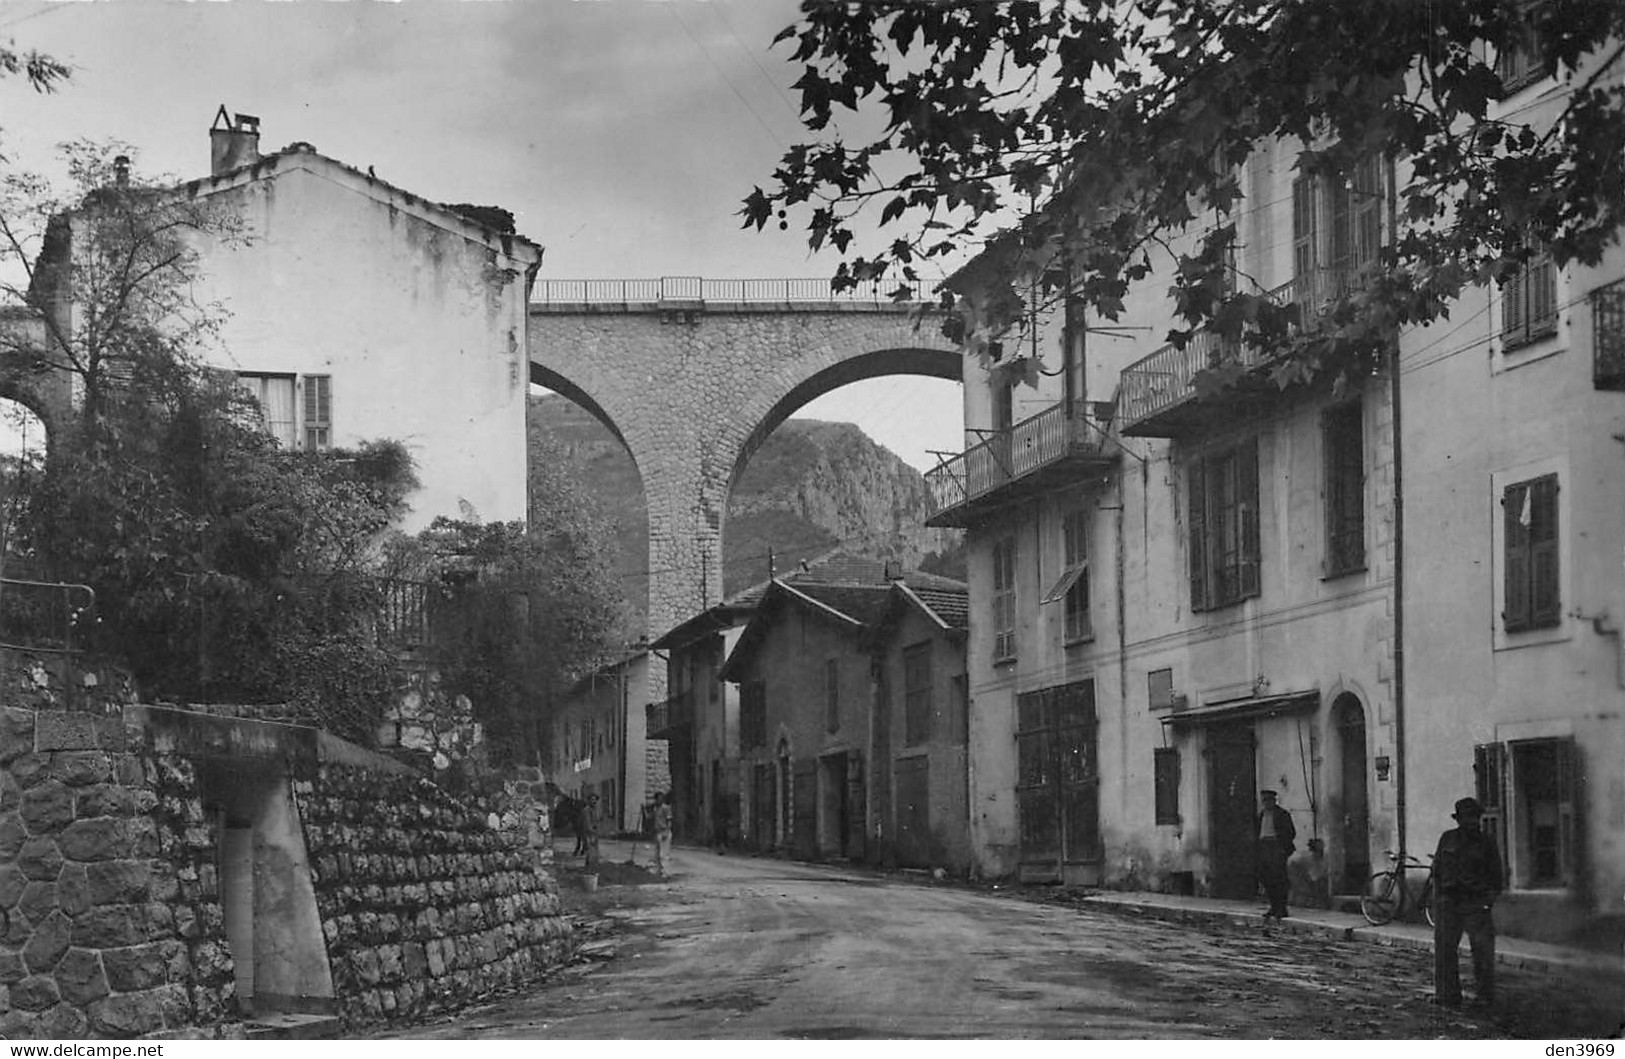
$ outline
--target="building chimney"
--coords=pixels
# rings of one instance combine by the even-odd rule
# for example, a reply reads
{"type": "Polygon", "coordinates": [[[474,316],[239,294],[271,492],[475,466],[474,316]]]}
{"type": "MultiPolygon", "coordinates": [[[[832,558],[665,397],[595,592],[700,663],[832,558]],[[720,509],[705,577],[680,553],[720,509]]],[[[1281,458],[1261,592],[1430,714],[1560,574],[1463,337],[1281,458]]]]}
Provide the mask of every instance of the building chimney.
{"type": "Polygon", "coordinates": [[[210,131],[211,147],[211,175],[217,176],[259,160],[259,119],[255,116],[239,113],[233,118],[222,104],[219,109],[210,131]]]}
{"type": "Polygon", "coordinates": [[[113,165],[115,184],[119,187],[128,187],[130,168],[130,157],[122,154],[115,157],[113,165]]]}

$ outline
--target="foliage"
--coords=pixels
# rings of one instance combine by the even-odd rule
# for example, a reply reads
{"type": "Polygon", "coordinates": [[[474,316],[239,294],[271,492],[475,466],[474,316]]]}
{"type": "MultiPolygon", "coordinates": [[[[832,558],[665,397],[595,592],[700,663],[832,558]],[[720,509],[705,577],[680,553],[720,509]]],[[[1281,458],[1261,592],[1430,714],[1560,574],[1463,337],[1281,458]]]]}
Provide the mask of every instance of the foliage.
{"type": "Polygon", "coordinates": [[[533,464],[528,530],[524,522],[488,523],[439,518],[414,538],[392,541],[384,569],[390,576],[445,585],[434,636],[447,692],[466,694],[487,731],[493,757],[500,762],[529,762],[546,746],[551,705],[571,684],[611,657],[626,641],[626,608],[612,562],[612,533],[561,469],[557,458],[533,464]]]}
{"type": "Polygon", "coordinates": [[[110,398],[94,425],[80,423],[54,454],[32,499],[25,527],[30,548],[57,577],[91,584],[98,594],[100,648],[127,660],[145,692],[159,697],[203,701],[290,702],[310,708],[350,735],[368,731],[395,688],[392,657],[376,645],[369,624],[378,604],[372,575],[376,543],[415,486],[409,459],[397,442],[372,443],[356,451],[313,454],[282,451],[259,427],[258,412],[232,383],[175,371],[156,380],[140,372],[110,398]]]}
{"type": "Polygon", "coordinates": [[[13,39],[0,46],[0,76],[24,76],[31,87],[38,92],[46,93],[54,91],[58,83],[71,79],[72,70],[70,66],[46,54],[32,49],[24,51],[18,49],[13,39]]]}
{"type": "Polygon", "coordinates": [[[218,304],[200,304],[193,294],[200,267],[192,241],[202,237],[227,245],[247,242],[237,217],[205,199],[169,192],[134,181],[128,165],[132,150],[122,143],[81,140],[60,146],[70,185],[63,195],[40,173],[12,168],[0,175],[0,298],[36,309],[43,329],[0,329],[0,357],[10,370],[70,374],[81,391],[85,421],[99,421],[109,389],[136,371],[184,370],[195,366],[194,351],[213,337],[226,310],[218,304]]]}
{"type": "Polygon", "coordinates": [[[1395,327],[1438,319],[1467,285],[1505,278],[1527,260],[1532,239],[1547,242],[1556,263],[1597,263],[1625,217],[1625,92],[1619,74],[1625,7],[1614,0],[1367,0],[1090,0],[997,3],[805,2],[801,21],[776,39],[794,43],[804,124],[824,139],[787,150],[768,190],[756,188],[741,210],[748,228],[806,209],[809,244],[842,252],[835,286],[894,276],[900,298],[920,289],[920,266],[1004,230],[981,262],[977,297],[941,294],[949,334],[998,359],[994,337],[1038,303],[1070,290],[1105,317],[1116,319],[1128,286],[1171,260],[1176,306],[1191,328],[1169,336],[1180,343],[1203,325],[1281,355],[1283,385],[1327,365],[1358,369],[1380,354],[1395,327]],[[1299,171],[1349,179],[1360,156],[1374,150],[1402,160],[1408,177],[1398,192],[1396,232],[1368,283],[1343,295],[1329,315],[1337,327],[1299,330],[1295,313],[1225,275],[1233,226],[1213,221],[1243,203],[1235,172],[1259,144],[1279,137],[1302,144],[1299,171]],[[1534,125],[1527,109],[1496,110],[1502,86],[1493,57],[1521,46],[1567,79],[1559,120],[1534,125]],[[878,207],[879,231],[899,233],[877,252],[857,253],[858,217],[878,207]],[[843,138],[842,122],[872,107],[884,115],[879,135],[843,138]],[[1194,249],[1174,251],[1170,237],[1206,226],[1194,249]]]}

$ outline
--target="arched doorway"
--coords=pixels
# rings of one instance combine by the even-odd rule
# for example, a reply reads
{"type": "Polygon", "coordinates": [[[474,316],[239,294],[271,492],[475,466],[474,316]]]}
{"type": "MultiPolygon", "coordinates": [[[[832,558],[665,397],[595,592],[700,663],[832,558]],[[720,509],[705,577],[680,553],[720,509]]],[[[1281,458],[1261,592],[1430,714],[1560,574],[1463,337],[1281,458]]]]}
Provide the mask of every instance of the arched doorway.
{"type": "Polygon", "coordinates": [[[1366,729],[1363,709],[1357,697],[1345,692],[1334,701],[1333,714],[1338,733],[1341,805],[1340,832],[1343,868],[1341,893],[1361,893],[1372,871],[1369,850],[1370,819],[1367,778],[1366,729]]]}

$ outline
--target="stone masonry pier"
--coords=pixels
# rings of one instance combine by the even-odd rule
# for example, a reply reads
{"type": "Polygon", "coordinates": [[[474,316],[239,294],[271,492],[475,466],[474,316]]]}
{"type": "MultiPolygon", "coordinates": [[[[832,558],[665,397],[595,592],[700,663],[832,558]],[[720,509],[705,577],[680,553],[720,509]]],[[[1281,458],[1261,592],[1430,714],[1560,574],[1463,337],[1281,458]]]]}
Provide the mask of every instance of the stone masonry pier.
{"type": "Polygon", "coordinates": [[[886,375],[912,374],[960,380],[961,352],[941,335],[936,317],[919,302],[895,303],[871,287],[851,296],[832,296],[825,280],[710,280],[671,276],[660,280],[539,280],[532,299],[528,332],[532,382],[569,397],[605,424],[623,442],[640,472],[649,516],[649,627],[654,636],[720,598],[723,520],[730,489],[757,447],[782,421],[807,402],[848,383],[886,375]]]}

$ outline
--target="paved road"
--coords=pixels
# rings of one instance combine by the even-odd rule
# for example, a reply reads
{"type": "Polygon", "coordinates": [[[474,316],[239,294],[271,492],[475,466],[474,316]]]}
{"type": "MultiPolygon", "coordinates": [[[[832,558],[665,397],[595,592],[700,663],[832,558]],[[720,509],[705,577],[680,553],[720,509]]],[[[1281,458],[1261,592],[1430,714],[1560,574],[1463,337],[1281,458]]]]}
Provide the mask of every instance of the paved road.
{"type": "Polygon", "coordinates": [[[605,915],[609,931],[586,945],[588,956],[528,993],[423,1025],[393,1027],[381,1036],[459,1038],[1011,1038],[1038,1037],[1199,1038],[1549,1037],[1618,1032],[1619,999],[1528,973],[1503,976],[1509,1006],[1490,1014],[1440,1012],[1425,1000],[1430,971],[1426,954],[1256,931],[1210,930],[1139,920],[951,886],[774,860],[679,850],[674,880],[656,883],[637,868],[617,867],[628,847],[608,846],[601,889],[586,895],[571,857],[560,858],[561,885],[576,908],[605,915]]]}

